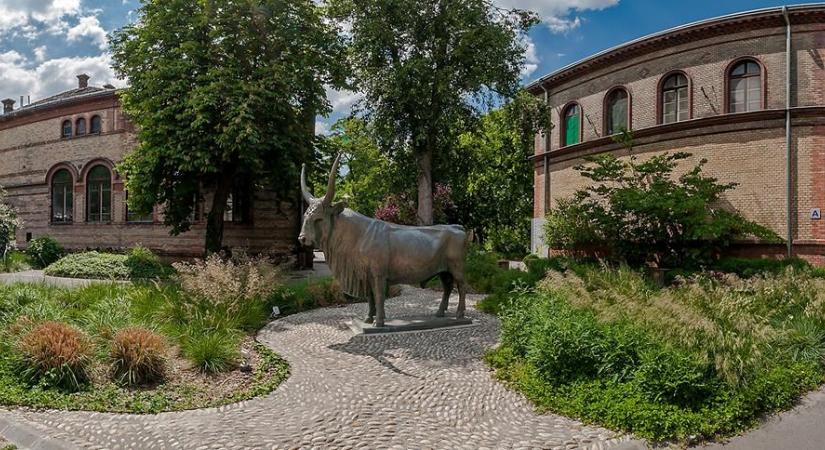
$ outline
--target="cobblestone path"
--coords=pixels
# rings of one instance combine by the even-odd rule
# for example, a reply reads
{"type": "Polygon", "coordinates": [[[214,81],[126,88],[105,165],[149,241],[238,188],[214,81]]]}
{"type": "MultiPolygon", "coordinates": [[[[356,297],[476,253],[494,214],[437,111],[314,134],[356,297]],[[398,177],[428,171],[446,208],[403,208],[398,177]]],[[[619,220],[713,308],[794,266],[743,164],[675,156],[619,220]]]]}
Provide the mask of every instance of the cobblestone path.
{"type": "MultiPolygon", "coordinates": [[[[291,376],[274,393],[266,397],[216,409],[143,416],[74,412],[0,411],[0,418],[24,426],[65,445],[83,448],[188,449],[261,448],[387,448],[420,449],[540,448],[544,449],[607,448],[627,439],[604,429],[554,415],[537,415],[523,398],[494,380],[480,355],[497,342],[498,320],[469,308],[468,314],[477,324],[458,329],[356,337],[343,322],[365,314],[366,304],[310,311],[273,322],[260,332],[258,338],[291,363],[291,376]]],[[[441,293],[405,287],[402,295],[387,302],[388,317],[410,316],[427,309],[434,314],[441,293]]],[[[480,298],[469,296],[470,305],[480,298]]]]}

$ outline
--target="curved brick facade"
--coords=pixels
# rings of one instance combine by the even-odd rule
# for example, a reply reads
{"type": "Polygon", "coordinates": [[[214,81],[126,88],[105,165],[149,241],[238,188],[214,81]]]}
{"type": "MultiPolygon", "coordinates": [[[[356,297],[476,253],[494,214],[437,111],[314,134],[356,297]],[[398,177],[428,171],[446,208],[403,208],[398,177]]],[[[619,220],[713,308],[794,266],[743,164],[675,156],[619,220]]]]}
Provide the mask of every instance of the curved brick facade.
{"type": "MultiPolygon", "coordinates": [[[[134,129],[121,111],[115,89],[89,88],[81,79],[80,88],[0,115],[0,184],[7,190],[10,203],[16,207],[24,223],[17,235],[18,245],[24,249],[29,239],[44,235],[53,236],[68,249],[121,249],[140,244],[171,257],[202,256],[206,224],[200,216],[190,231],[178,236],[171,236],[163,223],[162,209],[157,208],[149,222],[129,222],[123,181],[116,170],[111,170],[111,220],[95,224],[88,220],[86,174],[98,164],[111,169],[135,146],[134,129]],[[51,207],[51,178],[59,169],[67,169],[72,175],[73,220],[69,223],[54,223],[51,207]],[[101,117],[101,133],[63,138],[61,125],[68,119],[74,124],[80,118],[86,118],[87,131],[95,114],[101,117]]],[[[281,201],[269,192],[257,192],[252,194],[249,218],[242,223],[226,223],[223,243],[229,247],[244,247],[253,252],[269,252],[282,255],[294,253],[297,242],[300,207],[297,202],[281,201]]],[[[210,197],[207,191],[201,203],[201,210],[208,210],[210,197]]]]}
{"type": "MultiPolygon", "coordinates": [[[[536,138],[534,200],[533,251],[546,254],[540,231],[544,216],[558,198],[565,198],[585,183],[573,168],[583,156],[604,152],[627,153],[605,134],[606,107],[605,96],[618,86],[627,90],[630,99],[629,124],[635,138],[634,154],[641,156],[670,151],[686,151],[709,161],[705,171],[723,181],[740,183],[738,187],[724,196],[725,203],[745,216],[768,226],[783,237],[787,235],[786,156],[786,21],[781,7],[739,14],[683,26],[619,46],[545,76],[528,87],[532,93],[545,99],[553,108],[552,131],[536,138]],[[728,108],[729,70],[744,58],[758,63],[761,71],[761,106],[755,111],[730,113],[728,108]],[[662,124],[662,82],[668,75],[678,72],[688,76],[688,115],[683,121],[662,124]],[[564,147],[560,127],[564,107],[574,101],[581,105],[582,142],[564,147]]],[[[788,12],[792,32],[791,53],[791,216],[794,253],[819,262],[825,261],[825,222],[810,219],[811,208],[825,208],[825,7],[821,6],[791,7],[788,12]]],[[[784,254],[785,246],[742,245],[739,251],[754,254],[784,254]]]]}

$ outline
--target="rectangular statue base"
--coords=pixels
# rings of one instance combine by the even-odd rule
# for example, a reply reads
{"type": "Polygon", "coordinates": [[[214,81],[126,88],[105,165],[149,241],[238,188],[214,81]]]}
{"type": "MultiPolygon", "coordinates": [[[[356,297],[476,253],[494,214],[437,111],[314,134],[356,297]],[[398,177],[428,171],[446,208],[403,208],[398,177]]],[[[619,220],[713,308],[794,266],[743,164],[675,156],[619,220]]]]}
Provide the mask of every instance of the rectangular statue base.
{"type": "Polygon", "coordinates": [[[473,320],[468,318],[459,319],[454,316],[441,317],[429,316],[420,316],[416,317],[408,317],[389,320],[386,320],[383,327],[376,327],[360,319],[356,319],[346,324],[357,334],[367,335],[430,330],[457,327],[468,326],[473,324],[473,320]]]}

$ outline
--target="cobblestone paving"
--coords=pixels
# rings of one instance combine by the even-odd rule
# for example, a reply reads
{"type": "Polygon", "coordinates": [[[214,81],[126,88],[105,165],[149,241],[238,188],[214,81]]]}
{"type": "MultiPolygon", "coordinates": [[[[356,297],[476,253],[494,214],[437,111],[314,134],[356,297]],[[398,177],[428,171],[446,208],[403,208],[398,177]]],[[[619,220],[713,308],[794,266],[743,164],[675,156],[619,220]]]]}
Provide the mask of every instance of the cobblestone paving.
{"type": "MultiPolygon", "coordinates": [[[[388,335],[354,336],[343,321],[365,314],[366,304],[337,308],[316,310],[272,322],[257,337],[291,362],[291,377],[269,396],[221,408],[146,416],[69,412],[0,411],[0,417],[23,424],[60,441],[83,448],[130,448],[145,449],[176,448],[201,449],[248,448],[435,448],[439,449],[524,448],[560,449],[609,447],[627,440],[607,430],[555,415],[537,415],[523,398],[494,380],[480,355],[497,342],[498,320],[469,308],[468,314],[477,324],[465,328],[388,335]]],[[[400,297],[387,301],[388,317],[403,317],[437,309],[439,293],[406,287],[400,297]]],[[[471,305],[480,298],[468,296],[471,305]]]]}

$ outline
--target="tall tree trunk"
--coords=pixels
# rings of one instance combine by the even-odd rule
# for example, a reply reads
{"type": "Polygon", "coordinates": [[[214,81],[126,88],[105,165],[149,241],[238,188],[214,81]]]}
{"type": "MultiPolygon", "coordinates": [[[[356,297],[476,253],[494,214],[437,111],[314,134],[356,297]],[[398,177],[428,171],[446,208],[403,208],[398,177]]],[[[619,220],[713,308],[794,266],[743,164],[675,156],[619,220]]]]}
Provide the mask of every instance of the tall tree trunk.
{"type": "Polygon", "coordinates": [[[416,152],[416,160],[418,168],[418,200],[417,219],[419,225],[433,225],[433,193],[432,170],[432,158],[433,160],[432,150],[428,148],[422,151],[416,152]]]}
{"type": "Polygon", "coordinates": [[[233,178],[233,174],[222,174],[222,178],[217,184],[214,193],[211,207],[207,217],[207,226],[205,244],[206,255],[220,252],[222,248],[224,228],[224,214],[228,198],[232,190],[233,178]]]}

